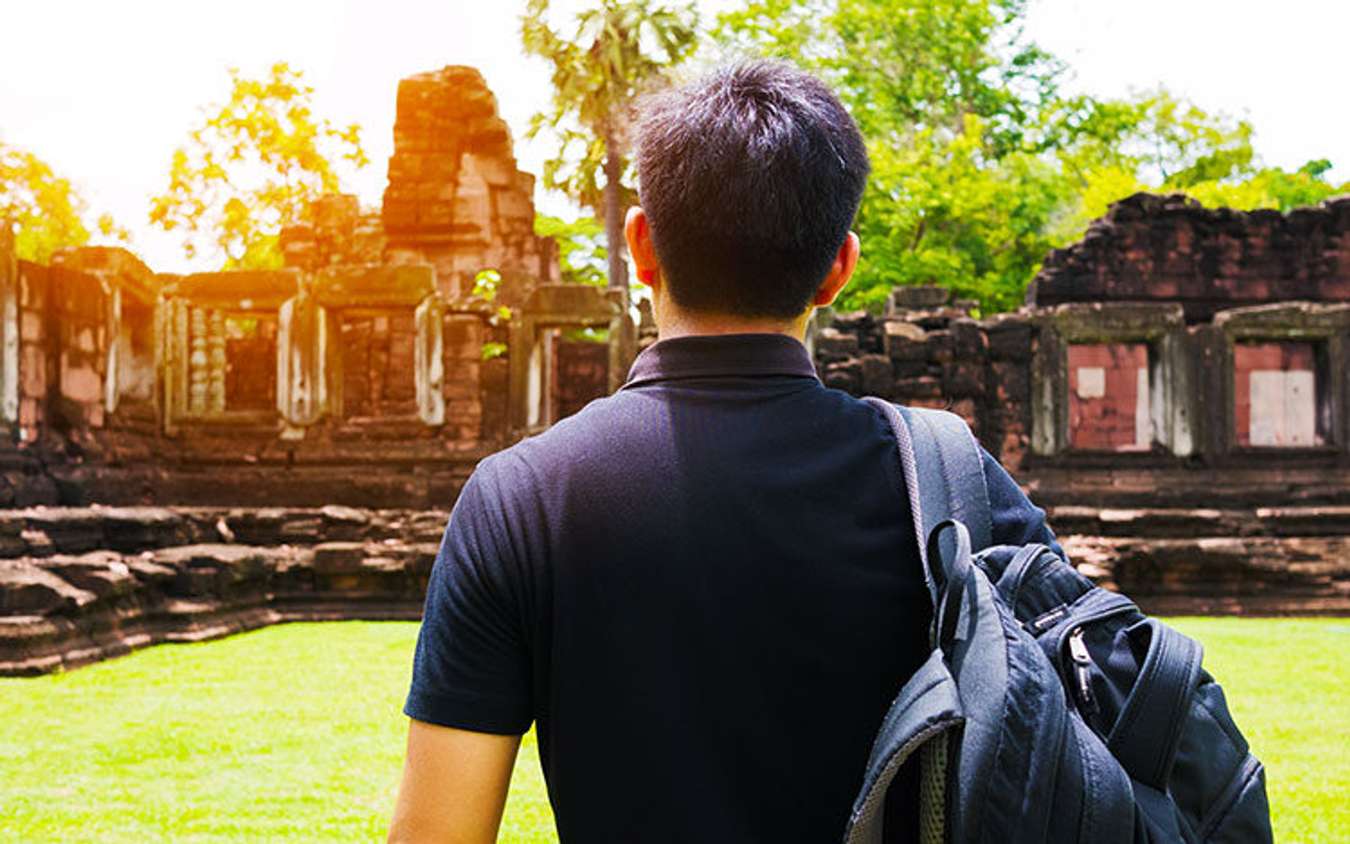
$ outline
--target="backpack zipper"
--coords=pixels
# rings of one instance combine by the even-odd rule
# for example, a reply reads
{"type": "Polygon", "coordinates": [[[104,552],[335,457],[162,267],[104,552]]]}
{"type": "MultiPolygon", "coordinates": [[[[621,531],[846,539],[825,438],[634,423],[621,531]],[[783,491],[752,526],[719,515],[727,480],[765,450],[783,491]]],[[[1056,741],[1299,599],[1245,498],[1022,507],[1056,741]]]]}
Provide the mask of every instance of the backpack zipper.
{"type": "Polygon", "coordinates": [[[1088,714],[1096,715],[1099,711],[1091,686],[1091,668],[1093,664],[1084,640],[1084,631],[1081,626],[1075,628],[1070,634],[1068,641],[1069,650],[1073,663],[1079,701],[1080,705],[1086,708],[1088,714]]]}

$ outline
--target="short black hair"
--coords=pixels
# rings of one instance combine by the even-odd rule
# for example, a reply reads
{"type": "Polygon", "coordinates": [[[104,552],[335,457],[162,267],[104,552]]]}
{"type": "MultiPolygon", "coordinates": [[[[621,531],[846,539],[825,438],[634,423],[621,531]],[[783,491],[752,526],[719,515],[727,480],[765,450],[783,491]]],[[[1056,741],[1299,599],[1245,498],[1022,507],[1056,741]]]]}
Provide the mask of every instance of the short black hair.
{"type": "Polygon", "coordinates": [[[728,64],[693,82],[649,96],[642,101],[637,127],[637,158],[640,201],[648,217],[654,246],[672,299],[684,309],[751,317],[792,318],[805,311],[847,236],[859,206],[870,166],[864,141],[854,120],[828,86],[812,75],[783,62],[760,60],[728,64]]]}

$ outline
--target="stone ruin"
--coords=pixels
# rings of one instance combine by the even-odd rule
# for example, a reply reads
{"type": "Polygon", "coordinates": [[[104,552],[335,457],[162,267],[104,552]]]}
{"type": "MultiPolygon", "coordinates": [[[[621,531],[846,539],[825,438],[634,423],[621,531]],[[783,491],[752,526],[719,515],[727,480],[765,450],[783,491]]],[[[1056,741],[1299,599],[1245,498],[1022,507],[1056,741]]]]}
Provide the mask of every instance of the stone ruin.
{"type": "MultiPolygon", "coordinates": [[[[451,68],[403,80],[384,209],[366,213],[351,196],[317,202],[309,224],[282,232],[283,269],[174,276],[155,273],[124,249],[88,248],[63,252],[48,266],[15,260],[7,232],[0,232],[0,424],[8,433],[0,453],[0,675],[61,670],[159,641],[190,641],[290,619],[416,618],[448,509],[478,459],[571,413],[619,383],[632,355],[623,342],[577,343],[574,328],[654,340],[649,311],[636,328],[618,298],[608,291],[559,284],[555,246],[533,235],[530,177],[518,171],[492,96],[474,70],[451,68]],[[499,300],[473,296],[474,280],[484,268],[502,274],[499,300]]],[[[985,318],[938,287],[898,288],[884,313],[823,314],[809,341],[828,386],[957,411],[1044,507],[1079,568],[1157,612],[1347,613],[1350,601],[1350,198],[1288,215],[1205,210],[1182,198],[1138,196],[1117,204],[1078,244],[1049,256],[1021,312],[985,318]]]]}
{"type": "Polygon", "coordinates": [[[814,353],[824,382],[853,393],[879,395],[909,404],[950,408],[968,420],[982,443],[1028,487],[1080,567],[1106,583],[1120,587],[1151,611],[1173,613],[1350,613],[1350,197],[1291,213],[1206,210],[1186,198],[1137,195],[1118,204],[1074,246],[1050,254],[1019,313],[973,318],[973,302],[953,302],[945,290],[933,287],[897,288],[884,315],[837,313],[813,336],[814,353]]]}
{"type": "Polygon", "coordinates": [[[609,293],[561,284],[555,242],[534,235],[533,177],[518,170],[508,130],[481,75],[471,68],[450,67],[401,81],[383,208],[367,213],[352,196],[327,196],[313,205],[308,223],[281,232],[282,269],[172,275],[156,273],[123,248],[80,248],[59,253],[48,266],[15,259],[11,233],[0,229],[0,429],[0,558],[0,674],[41,672],[76,665],[156,641],[182,641],[294,618],[418,618],[425,581],[450,506],[478,460],[605,393],[629,366],[621,348],[569,339],[570,329],[602,327],[622,337],[629,317],[609,293]],[[475,293],[475,280],[487,269],[501,277],[493,301],[475,293]]]}

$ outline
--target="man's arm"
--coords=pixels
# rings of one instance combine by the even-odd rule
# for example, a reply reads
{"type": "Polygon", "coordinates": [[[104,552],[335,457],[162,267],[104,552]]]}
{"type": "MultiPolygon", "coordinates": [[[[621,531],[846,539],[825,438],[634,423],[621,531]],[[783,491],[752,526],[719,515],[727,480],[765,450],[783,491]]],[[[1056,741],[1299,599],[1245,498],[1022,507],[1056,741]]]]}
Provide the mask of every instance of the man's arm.
{"type": "Polygon", "coordinates": [[[1017,483],[997,460],[981,448],[985,478],[991,509],[993,545],[1023,545],[1035,543],[1045,544],[1067,562],[1067,556],[1047,523],[1045,511],[1031,502],[1017,483]]]}
{"type": "Polygon", "coordinates": [[[490,459],[479,466],[458,497],[429,578],[424,615],[414,656],[411,683],[404,711],[411,719],[403,778],[389,835],[390,842],[486,844],[495,840],[521,735],[529,731],[533,713],[530,649],[526,633],[531,579],[520,565],[507,531],[514,513],[503,499],[490,459]]]}
{"type": "Polygon", "coordinates": [[[496,839],[520,740],[519,736],[472,732],[411,720],[404,771],[388,839],[393,844],[492,844],[496,839]]]}

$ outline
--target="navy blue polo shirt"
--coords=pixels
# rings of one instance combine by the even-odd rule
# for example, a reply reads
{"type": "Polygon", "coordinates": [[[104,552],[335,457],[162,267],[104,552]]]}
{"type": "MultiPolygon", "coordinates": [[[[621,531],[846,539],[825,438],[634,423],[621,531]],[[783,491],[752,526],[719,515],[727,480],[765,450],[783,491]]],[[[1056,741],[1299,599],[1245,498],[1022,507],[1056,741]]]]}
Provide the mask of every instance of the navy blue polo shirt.
{"type": "MultiPolygon", "coordinates": [[[[822,386],[805,347],[786,335],[746,334],[679,338],[658,342],[638,356],[625,387],[538,435],[481,462],[455,506],[431,577],[405,713],[417,720],[474,731],[515,735],[537,725],[541,759],[562,842],[826,842],[839,840],[880,720],[899,688],[927,656],[928,605],[893,435],[879,412],[845,393],[822,386]]],[[[1051,541],[1043,516],[992,458],[985,459],[998,542],[1051,541]]],[[[914,807],[902,799],[892,809],[896,829],[910,826],[914,807]]]]}

